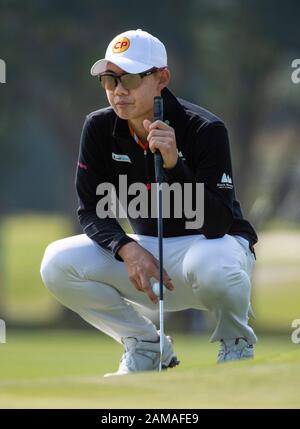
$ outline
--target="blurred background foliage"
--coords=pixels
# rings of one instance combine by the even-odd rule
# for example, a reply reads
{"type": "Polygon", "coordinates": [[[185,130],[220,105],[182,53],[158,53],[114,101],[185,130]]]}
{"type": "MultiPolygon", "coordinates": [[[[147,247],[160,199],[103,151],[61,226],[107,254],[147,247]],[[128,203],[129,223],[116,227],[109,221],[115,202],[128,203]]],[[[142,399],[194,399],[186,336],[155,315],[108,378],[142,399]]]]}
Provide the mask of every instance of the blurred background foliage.
{"type": "MultiPolygon", "coordinates": [[[[243,0],[155,0],[151,2],[110,0],[67,1],[47,0],[21,2],[16,0],[2,0],[0,7],[0,57],[7,62],[7,84],[0,84],[0,145],[2,162],[0,172],[1,207],[0,211],[1,239],[0,317],[12,324],[50,325],[60,326],[79,322],[77,317],[62,309],[43,286],[39,274],[39,266],[46,245],[56,239],[80,232],[76,217],[76,196],[74,190],[74,179],[81,128],[86,114],[107,104],[103,91],[89,73],[90,66],[105,53],[106,47],[114,35],[129,29],[141,28],[159,37],[167,47],[172,78],[170,89],[178,96],[199,104],[220,116],[228,125],[237,193],[245,214],[258,230],[260,241],[257,247],[257,267],[254,278],[254,293],[257,329],[264,330],[288,331],[292,320],[300,317],[300,185],[300,151],[299,136],[300,86],[291,82],[292,60],[300,57],[299,1],[243,0]]],[[[211,324],[193,312],[186,312],[177,325],[196,331],[211,324]]]]}

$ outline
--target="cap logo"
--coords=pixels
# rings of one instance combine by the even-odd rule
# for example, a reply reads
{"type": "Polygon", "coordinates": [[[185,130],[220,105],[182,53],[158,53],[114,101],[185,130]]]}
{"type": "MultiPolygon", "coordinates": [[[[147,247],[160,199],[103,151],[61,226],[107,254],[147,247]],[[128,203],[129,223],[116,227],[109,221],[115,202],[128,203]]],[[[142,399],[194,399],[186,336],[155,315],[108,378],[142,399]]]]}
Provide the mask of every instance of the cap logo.
{"type": "Polygon", "coordinates": [[[125,37],[122,37],[118,39],[115,44],[114,44],[112,49],[113,53],[121,53],[125,51],[129,48],[130,44],[130,43],[129,39],[125,37]]]}

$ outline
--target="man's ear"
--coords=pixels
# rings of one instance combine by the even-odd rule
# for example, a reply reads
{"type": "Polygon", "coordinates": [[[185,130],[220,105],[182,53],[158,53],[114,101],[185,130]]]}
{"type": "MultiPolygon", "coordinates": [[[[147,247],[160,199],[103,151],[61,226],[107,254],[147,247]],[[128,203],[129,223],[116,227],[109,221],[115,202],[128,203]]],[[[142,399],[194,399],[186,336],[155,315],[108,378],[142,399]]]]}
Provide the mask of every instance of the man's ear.
{"type": "Polygon", "coordinates": [[[161,90],[166,87],[169,84],[171,76],[170,72],[168,68],[166,68],[159,72],[159,91],[163,91],[161,90]]]}

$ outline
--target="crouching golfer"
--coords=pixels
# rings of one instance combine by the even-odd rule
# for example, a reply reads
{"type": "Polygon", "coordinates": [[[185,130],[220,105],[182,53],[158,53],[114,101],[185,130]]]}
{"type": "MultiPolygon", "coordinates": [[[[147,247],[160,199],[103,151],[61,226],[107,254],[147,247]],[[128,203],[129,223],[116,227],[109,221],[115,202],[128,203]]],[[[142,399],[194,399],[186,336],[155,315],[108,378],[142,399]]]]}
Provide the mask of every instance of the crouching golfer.
{"type": "MultiPolygon", "coordinates": [[[[216,326],[210,341],[221,341],[218,362],[253,358],[253,346],[257,339],[249,324],[251,277],[255,263],[254,245],[257,241],[257,236],[252,226],[243,217],[239,202],[236,200],[227,132],[223,122],[215,115],[192,103],[176,98],[168,88],[170,77],[165,46],[156,38],[141,30],[124,32],[115,37],[108,46],[105,57],[92,65],[91,74],[98,77],[106,93],[110,106],[91,113],[87,116],[82,132],[76,182],[79,204],[78,215],[84,234],[59,240],[49,245],[42,262],[41,275],[46,286],[62,304],[74,311],[96,328],[123,344],[124,352],[116,375],[158,369],[160,356],[159,333],[154,324],[133,307],[132,303],[153,310],[157,309],[158,299],[151,286],[159,277],[157,219],[151,211],[151,190],[155,181],[153,152],[159,150],[163,159],[164,182],[170,184],[204,184],[204,221],[198,229],[189,223],[182,207],[181,217],[171,199],[169,216],[163,219],[164,247],[164,305],[166,311],[176,311],[193,308],[212,312],[216,319],[216,326]],[[102,216],[104,207],[101,189],[102,184],[112,184],[119,199],[125,200],[128,218],[135,234],[126,234],[114,216],[102,216]],[[134,200],[138,197],[131,191],[125,197],[119,193],[126,180],[128,185],[142,184],[146,195],[139,207],[134,200]],[[153,98],[159,95],[163,97],[164,121],[153,121],[153,98]]],[[[164,337],[163,368],[172,367],[179,364],[169,336],[164,337]]],[[[190,200],[196,201],[197,197],[194,185],[190,200]]]]}

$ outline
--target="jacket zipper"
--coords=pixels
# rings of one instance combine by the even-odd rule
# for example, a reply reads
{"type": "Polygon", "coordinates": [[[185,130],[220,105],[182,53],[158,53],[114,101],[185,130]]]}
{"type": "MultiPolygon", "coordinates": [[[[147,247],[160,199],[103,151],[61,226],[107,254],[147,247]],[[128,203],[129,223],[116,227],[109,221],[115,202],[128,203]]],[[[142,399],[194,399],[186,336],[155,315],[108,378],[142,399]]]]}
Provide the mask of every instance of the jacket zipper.
{"type": "Polygon", "coordinates": [[[134,130],[129,127],[130,131],[131,134],[136,143],[143,149],[144,157],[144,170],[145,174],[144,175],[146,184],[145,182],[145,184],[148,190],[150,189],[150,182],[147,158],[147,150],[149,146],[148,143],[145,145],[140,141],[138,137],[135,133],[134,130]]]}

